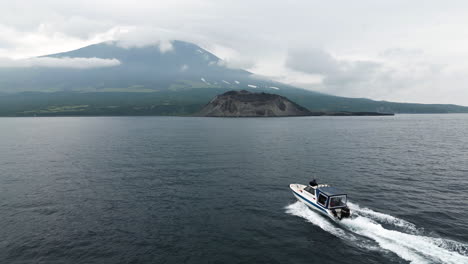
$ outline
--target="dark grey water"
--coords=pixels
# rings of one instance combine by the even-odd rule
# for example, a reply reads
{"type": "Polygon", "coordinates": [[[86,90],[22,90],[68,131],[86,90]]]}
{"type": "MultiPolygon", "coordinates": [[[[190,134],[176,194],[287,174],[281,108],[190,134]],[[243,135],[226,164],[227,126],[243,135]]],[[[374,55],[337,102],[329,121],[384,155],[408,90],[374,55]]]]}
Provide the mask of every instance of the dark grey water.
{"type": "Polygon", "coordinates": [[[1,263],[409,263],[468,263],[468,115],[399,115],[394,117],[324,117],[245,119],[188,118],[164,117],[34,118],[0,118],[0,255],[1,263]],[[346,190],[357,218],[337,224],[297,203],[287,187],[291,183],[306,183],[313,177],[346,190]]]}

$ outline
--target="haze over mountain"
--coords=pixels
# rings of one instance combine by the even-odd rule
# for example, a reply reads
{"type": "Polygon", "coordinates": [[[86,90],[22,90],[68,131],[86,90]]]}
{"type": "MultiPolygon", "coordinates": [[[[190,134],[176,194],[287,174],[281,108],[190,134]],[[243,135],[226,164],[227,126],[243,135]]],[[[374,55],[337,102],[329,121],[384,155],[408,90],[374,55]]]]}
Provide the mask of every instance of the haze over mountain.
{"type": "Polygon", "coordinates": [[[125,47],[118,42],[109,42],[92,45],[72,51],[44,56],[13,63],[8,67],[0,67],[0,111],[0,115],[124,115],[131,114],[154,115],[162,114],[166,115],[191,114],[195,112],[208,102],[212,97],[228,90],[244,90],[273,92],[287,97],[313,111],[359,111],[409,113],[435,113],[468,112],[468,107],[449,105],[433,105],[394,103],[364,99],[338,97],[302,89],[258,77],[246,70],[229,68],[224,61],[213,54],[192,43],[181,41],[173,41],[166,44],[125,47]]]}

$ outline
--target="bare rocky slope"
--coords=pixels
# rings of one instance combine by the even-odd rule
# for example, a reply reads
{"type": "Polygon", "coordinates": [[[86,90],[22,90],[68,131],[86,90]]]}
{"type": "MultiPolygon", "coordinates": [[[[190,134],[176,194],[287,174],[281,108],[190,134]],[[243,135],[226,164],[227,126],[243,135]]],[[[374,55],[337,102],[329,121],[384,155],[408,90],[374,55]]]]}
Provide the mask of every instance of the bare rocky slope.
{"type": "Polygon", "coordinates": [[[285,97],[279,95],[266,93],[255,93],[244,90],[239,91],[230,91],[223,94],[219,95],[214,98],[198,112],[197,116],[220,117],[270,117],[293,116],[307,116],[312,114],[309,110],[291,101],[285,97]]]}

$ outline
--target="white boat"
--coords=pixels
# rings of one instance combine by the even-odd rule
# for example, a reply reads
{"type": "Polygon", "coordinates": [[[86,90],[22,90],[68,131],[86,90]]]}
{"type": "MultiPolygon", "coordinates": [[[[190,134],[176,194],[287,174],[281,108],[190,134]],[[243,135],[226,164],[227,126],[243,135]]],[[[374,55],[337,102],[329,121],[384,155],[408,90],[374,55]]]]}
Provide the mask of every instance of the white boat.
{"type": "Polygon", "coordinates": [[[327,215],[333,219],[341,220],[341,219],[350,217],[351,213],[347,205],[347,194],[334,187],[330,186],[326,184],[317,184],[315,180],[308,185],[298,184],[290,184],[290,187],[293,192],[294,196],[300,201],[304,203],[309,207],[315,210],[327,215]]]}

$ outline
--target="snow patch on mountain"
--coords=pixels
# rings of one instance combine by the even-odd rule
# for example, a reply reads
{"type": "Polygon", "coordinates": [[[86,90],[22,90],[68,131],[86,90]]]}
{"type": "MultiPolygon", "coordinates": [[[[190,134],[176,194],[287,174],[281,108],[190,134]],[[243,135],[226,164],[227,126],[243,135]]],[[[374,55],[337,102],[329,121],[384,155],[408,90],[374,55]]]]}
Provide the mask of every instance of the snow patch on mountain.
{"type": "Polygon", "coordinates": [[[211,84],[205,80],[206,79],[202,77],[200,80],[206,84],[209,85],[211,84]]]}

